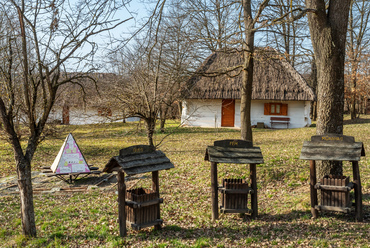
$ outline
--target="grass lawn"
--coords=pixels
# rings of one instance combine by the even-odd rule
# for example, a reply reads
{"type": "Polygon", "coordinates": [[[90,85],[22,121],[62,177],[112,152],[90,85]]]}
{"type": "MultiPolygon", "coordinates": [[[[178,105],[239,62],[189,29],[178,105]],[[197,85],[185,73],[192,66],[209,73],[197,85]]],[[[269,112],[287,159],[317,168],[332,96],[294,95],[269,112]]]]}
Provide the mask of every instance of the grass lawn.
{"type": "MultiPolygon", "coordinates": [[[[235,214],[220,214],[220,218],[215,222],[211,222],[210,173],[210,163],[204,160],[205,148],[215,140],[226,139],[238,139],[240,135],[237,129],[177,128],[178,122],[169,122],[165,135],[157,132],[155,138],[157,144],[166,136],[159,148],[168,156],[175,165],[174,169],[159,172],[160,194],[164,201],[161,205],[161,217],[164,221],[162,230],[156,231],[149,227],[137,232],[128,227],[128,236],[124,238],[119,237],[116,188],[114,184],[76,193],[56,193],[34,194],[35,213],[37,229],[37,238],[28,239],[21,235],[20,202],[18,193],[9,193],[3,180],[16,175],[12,150],[3,139],[0,143],[0,201],[0,247],[205,247],[369,247],[370,225],[370,156],[363,157],[360,162],[360,170],[363,189],[364,222],[360,223],[355,222],[353,213],[349,215],[337,213],[320,213],[320,218],[312,220],[310,210],[309,179],[309,161],[298,160],[304,139],[308,141],[315,132],[315,128],[309,128],[282,130],[254,129],[254,145],[261,148],[265,163],[257,166],[258,196],[259,215],[255,220],[235,214]]],[[[32,165],[34,171],[38,171],[40,166],[51,166],[67,134],[71,131],[88,162],[102,169],[111,157],[119,154],[119,150],[131,145],[146,144],[146,136],[142,126],[131,123],[116,123],[112,124],[76,126],[57,126],[58,131],[40,144],[32,165]]],[[[370,154],[370,116],[354,123],[347,120],[343,134],[353,136],[364,144],[366,154],[370,154]]],[[[218,168],[218,178],[248,178],[249,166],[233,164],[220,164],[218,168]]],[[[128,182],[128,187],[151,187],[150,174],[146,174],[140,179],[134,179],[128,182]]],[[[59,180],[51,179],[47,185],[54,187],[67,186],[59,180]]],[[[345,175],[352,177],[351,166],[347,161],[344,165],[345,175]]],[[[85,185],[89,183],[89,178],[78,181],[75,186],[85,185]]],[[[45,187],[41,184],[34,184],[34,188],[45,187]]]]}

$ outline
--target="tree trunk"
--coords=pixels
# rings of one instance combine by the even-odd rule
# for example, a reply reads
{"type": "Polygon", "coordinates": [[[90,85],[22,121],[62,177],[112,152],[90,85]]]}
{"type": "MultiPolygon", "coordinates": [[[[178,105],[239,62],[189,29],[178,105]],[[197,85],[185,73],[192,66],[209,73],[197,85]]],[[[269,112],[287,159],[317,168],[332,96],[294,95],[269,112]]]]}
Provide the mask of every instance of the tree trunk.
{"type": "Polygon", "coordinates": [[[251,123],[250,117],[251,115],[251,101],[252,95],[253,73],[253,60],[254,44],[254,40],[253,21],[251,9],[251,0],[243,0],[242,4],[243,10],[244,21],[245,31],[245,43],[243,47],[244,66],[243,67],[243,79],[241,93],[241,104],[240,108],[241,114],[241,139],[246,140],[253,142],[251,123]]]}
{"type": "Polygon", "coordinates": [[[182,111],[182,101],[179,100],[178,103],[178,117],[181,121],[182,111]]]}
{"type": "Polygon", "coordinates": [[[368,99],[367,95],[364,99],[364,114],[367,115],[368,113],[368,99]]]}
{"type": "Polygon", "coordinates": [[[24,235],[27,236],[36,237],[36,229],[34,213],[33,197],[33,193],[31,177],[31,166],[29,162],[22,156],[21,158],[17,159],[17,164],[18,186],[20,194],[21,206],[21,212],[22,230],[24,235]]]}
{"type": "Polygon", "coordinates": [[[162,105],[160,116],[160,129],[161,133],[164,133],[165,129],[165,124],[168,111],[169,108],[168,105],[164,105],[163,107],[162,105]]]}
{"type": "MultiPolygon", "coordinates": [[[[317,72],[317,67],[316,62],[314,57],[311,63],[311,74],[310,79],[311,77],[311,85],[310,85],[314,90],[317,96],[317,77],[318,77],[317,72]]],[[[317,120],[317,100],[312,102],[312,108],[311,110],[312,120],[315,121],[317,120]]]]}
{"type": "MultiPolygon", "coordinates": [[[[355,65],[352,66],[351,75],[351,96],[350,112],[351,120],[356,119],[357,115],[356,110],[356,97],[357,77],[357,66],[355,65]]],[[[357,62],[352,62],[355,63],[357,62]]]]}
{"type": "Polygon", "coordinates": [[[160,129],[161,133],[164,133],[165,131],[165,126],[166,118],[161,118],[160,123],[160,129]]]}
{"type": "Polygon", "coordinates": [[[145,121],[147,132],[148,145],[154,146],[153,137],[155,128],[156,120],[155,118],[146,118],[144,119],[145,121]]]}
{"type": "MultiPolygon", "coordinates": [[[[318,97],[317,95],[318,107],[317,112],[318,116],[316,133],[320,135],[327,133],[343,134],[344,90],[344,69],[345,49],[346,35],[349,12],[350,0],[335,1],[331,0],[327,8],[324,0],[306,0],[306,8],[316,10],[308,14],[308,18],[312,42],[315,54],[315,59],[317,67],[318,77],[318,97]]],[[[321,177],[327,174],[342,175],[342,167],[341,163],[336,163],[324,162],[318,169],[318,175],[321,177]]]]}
{"type": "Polygon", "coordinates": [[[29,139],[27,148],[26,157],[23,152],[22,147],[18,138],[11,119],[6,115],[6,111],[4,103],[0,97],[0,118],[4,126],[4,130],[8,135],[8,140],[12,146],[14,151],[15,157],[16,166],[18,182],[18,186],[20,194],[21,206],[21,210],[22,232],[26,236],[36,237],[36,229],[34,213],[33,197],[33,193],[31,177],[31,161],[35,150],[38,143],[32,141],[36,138],[32,139],[29,139]]]}

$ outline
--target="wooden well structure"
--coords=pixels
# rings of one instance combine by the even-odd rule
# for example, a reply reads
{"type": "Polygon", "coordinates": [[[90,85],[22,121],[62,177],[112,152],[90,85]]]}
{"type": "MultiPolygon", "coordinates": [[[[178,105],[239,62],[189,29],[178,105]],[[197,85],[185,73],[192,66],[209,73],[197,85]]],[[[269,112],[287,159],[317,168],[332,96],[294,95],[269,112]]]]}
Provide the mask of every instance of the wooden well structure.
{"type": "Polygon", "coordinates": [[[258,215],[257,193],[256,170],[256,165],[259,164],[264,163],[262,154],[259,147],[253,147],[252,142],[241,140],[218,140],[220,141],[215,141],[213,146],[208,146],[206,150],[205,160],[211,162],[211,181],[212,203],[212,219],[214,220],[218,219],[218,191],[221,191],[221,200],[220,213],[250,213],[253,219],[258,215]],[[223,179],[222,186],[218,186],[217,167],[218,163],[245,164],[249,164],[250,171],[249,182],[242,179],[223,179]],[[251,208],[248,208],[248,193],[250,196],[251,208]]]}
{"type": "Polygon", "coordinates": [[[304,141],[300,157],[300,159],[309,160],[310,162],[310,183],[311,205],[311,212],[314,218],[318,218],[318,211],[331,211],[349,213],[353,204],[355,207],[355,217],[357,221],[363,221],[362,204],[362,193],[359,166],[360,157],[365,155],[364,147],[362,142],[355,142],[354,137],[335,134],[326,134],[324,135],[311,136],[311,141],[304,141]],[[352,163],[353,177],[353,182],[350,182],[349,177],[343,176],[326,175],[317,182],[316,169],[316,160],[327,161],[349,161],[352,163]],[[354,189],[355,200],[354,205],[350,199],[349,192],[354,189]],[[318,204],[317,190],[321,190],[321,195],[320,204],[318,204]]]}
{"type": "Polygon", "coordinates": [[[120,236],[124,237],[127,233],[126,226],[126,221],[134,230],[139,230],[146,227],[153,226],[157,229],[160,229],[163,221],[160,217],[160,205],[163,201],[163,199],[159,197],[159,175],[158,171],[174,168],[174,166],[162,151],[154,149],[156,147],[145,145],[136,145],[120,150],[119,156],[113,156],[102,171],[110,173],[117,170],[118,187],[119,221],[120,236]],[[152,189],[139,188],[126,190],[126,187],[124,174],[131,175],[138,174],[152,172],[152,189]]]}

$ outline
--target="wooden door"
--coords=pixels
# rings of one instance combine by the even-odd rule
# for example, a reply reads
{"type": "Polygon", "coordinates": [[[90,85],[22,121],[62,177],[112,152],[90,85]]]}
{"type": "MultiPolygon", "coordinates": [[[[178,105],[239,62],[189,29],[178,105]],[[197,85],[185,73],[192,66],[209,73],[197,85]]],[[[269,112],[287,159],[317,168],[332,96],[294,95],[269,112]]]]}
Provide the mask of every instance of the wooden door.
{"type": "Polygon", "coordinates": [[[235,100],[233,99],[223,99],[222,102],[222,111],[221,126],[224,127],[234,127],[235,111],[235,100]]]}

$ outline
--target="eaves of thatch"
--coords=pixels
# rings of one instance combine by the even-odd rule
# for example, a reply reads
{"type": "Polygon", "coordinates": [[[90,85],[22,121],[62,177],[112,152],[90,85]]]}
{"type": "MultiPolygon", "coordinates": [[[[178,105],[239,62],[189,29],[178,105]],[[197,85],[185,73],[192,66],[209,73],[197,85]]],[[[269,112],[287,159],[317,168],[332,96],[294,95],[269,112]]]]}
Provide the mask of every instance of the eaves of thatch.
{"type": "MultiPolygon", "coordinates": [[[[252,99],[257,100],[274,100],[283,101],[290,100],[305,101],[307,100],[312,101],[316,99],[315,93],[305,80],[286,60],[281,54],[270,48],[260,49],[259,47],[254,54],[254,69],[253,82],[252,99]]],[[[243,52],[234,50],[226,52],[220,51],[211,54],[189,80],[183,95],[185,99],[241,99],[242,74],[243,52]]]]}
{"type": "Polygon", "coordinates": [[[55,106],[60,107],[65,106],[81,108],[84,106],[95,107],[99,107],[107,105],[108,99],[110,99],[110,93],[112,82],[118,80],[118,76],[114,74],[110,73],[92,73],[88,75],[90,77],[75,79],[73,82],[63,85],[58,89],[57,96],[55,103],[55,106]]]}

